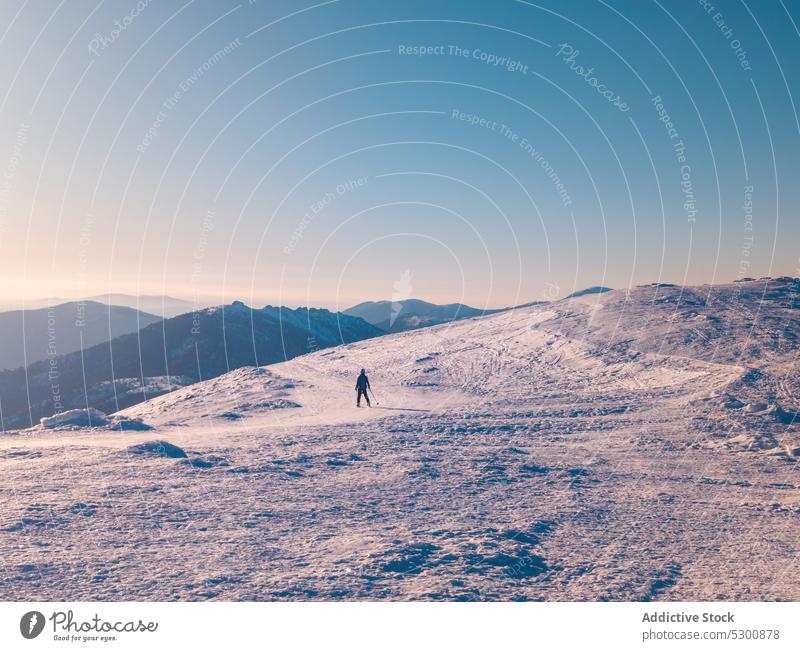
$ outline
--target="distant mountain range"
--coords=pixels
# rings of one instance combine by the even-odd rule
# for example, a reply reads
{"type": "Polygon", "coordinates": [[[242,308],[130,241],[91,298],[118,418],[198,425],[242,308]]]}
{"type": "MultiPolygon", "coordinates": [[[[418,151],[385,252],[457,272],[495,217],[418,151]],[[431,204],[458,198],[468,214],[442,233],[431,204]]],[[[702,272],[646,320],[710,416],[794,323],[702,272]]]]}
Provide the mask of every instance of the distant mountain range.
{"type": "Polygon", "coordinates": [[[139,296],[120,293],[111,293],[76,299],[69,299],[54,297],[27,300],[23,303],[19,301],[6,302],[0,303],[0,311],[23,310],[29,310],[47,308],[65,303],[92,302],[132,308],[138,310],[164,318],[168,318],[189,312],[195,309],[208,307],[210,303],[201,303],[199,306],[190,301],[169,296],[155,295],[145,295],[139,296]]]}
{"type": "Polygon", "coordinates": [[[0,312],[0,340],[4,343],[0,349],[0,370],[11,369],[31,364],[49,357],[66,354],[88,348],[118,336],[135,332],[160,320],[158,316],[126,307],[112,306],[93,301],[65,303],[46,308],[0,312]]]}
{"type": "MultiPolygon", "coordinates": [[[[144,295],[138,296],[119,293],[96,295],[88,299],[111,305],[124,306],[144,311],[165,318],[169,318],[191,312],[198,307],[193,302],[164,295],[144,295]]],[[[207,307],[205,304],[199,307],[207,307]]]]}
{"type": "Polygon", "coordinates": [[[202,379],[208,379],[243,366],[271,364],[319,349],[378,336],[384,333],[362,319],[322,309],[250,308],[239,301],[229,305],[192,312],[151,324],[136,333],[121,336],[78,352],[49,358],[20,369],[0,372],[0,410],[4,428],[26,427],[38,422],[41,417],[69,409],[90,406],[109,413],[202,379]]]}
{"type": "Polygon", "coordinates": [[[439,305],[416,299],[409,299],[398,301],[370,301],[358,304],[343,311],[344,314],[361,318],[385,332],[397,332],[425,327],[458,320],[502,311],[508,308],[482,310],[458,303],[439,305]]]}

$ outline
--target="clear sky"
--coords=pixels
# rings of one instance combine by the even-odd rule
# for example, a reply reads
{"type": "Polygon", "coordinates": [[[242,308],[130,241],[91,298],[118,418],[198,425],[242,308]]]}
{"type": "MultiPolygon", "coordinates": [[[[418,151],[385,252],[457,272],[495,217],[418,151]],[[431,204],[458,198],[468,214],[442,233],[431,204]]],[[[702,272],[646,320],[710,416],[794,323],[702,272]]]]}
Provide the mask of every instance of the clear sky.
{"type": "Polygon", "coordinates": [[[620,287],[656,281],[694,284],[727,282],[741,276],[800,275],[798,68],[800,8],[795,1],[449,1],[118,1],[4,0],[0,37],[0,299],[6,302],[115,292],[162,294],[220,302],[345,307],[364,300],[415,298],[492,307],[561,296],[592,284],[620,287]]]}

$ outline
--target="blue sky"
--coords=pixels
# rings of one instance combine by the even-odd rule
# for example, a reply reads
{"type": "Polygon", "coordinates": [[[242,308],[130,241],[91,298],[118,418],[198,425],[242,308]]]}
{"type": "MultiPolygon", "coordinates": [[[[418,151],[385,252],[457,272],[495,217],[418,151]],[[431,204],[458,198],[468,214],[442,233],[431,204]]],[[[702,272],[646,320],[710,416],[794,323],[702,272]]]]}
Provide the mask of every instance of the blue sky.
{"type": "Polygon", "coordinates": [[[5,302],[106,292],[165,293],[212,302],[308,304],[342,308],[363,300],[412,297],[488,307],[558,297],[591,284],[621,287],[660,280],[688,284],[727,282],[741,276],[798,275],[798,183],[800,131],[796,109],[800,10],[789,2],[514,2],[156,2],[6,2],[7,27],[0,27],[0,114],[3,126],[0,136],[0,268],[5,302]]]}

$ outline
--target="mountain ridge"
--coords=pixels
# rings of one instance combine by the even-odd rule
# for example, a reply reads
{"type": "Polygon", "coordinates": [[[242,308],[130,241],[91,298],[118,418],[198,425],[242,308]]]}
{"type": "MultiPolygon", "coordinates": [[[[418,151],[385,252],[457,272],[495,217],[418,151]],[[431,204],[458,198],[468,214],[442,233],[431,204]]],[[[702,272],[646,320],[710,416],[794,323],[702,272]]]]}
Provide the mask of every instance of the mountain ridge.
{"type": "Polygon", "coordinates": [[[4,344],[0,350],[0,371],[17,368],[40,361],[55,354],[68,354],[103,342],[118,336],[131,333],[161,320],[159,316],[122,306],[112,306],[89,300],[62,303],[48,307],[25,310],[13,310],[0,312],[0,338],[4,344]]]}
{"type": "Polygon", "coordinates": [[[418,299],[405,299],[398,301],[383,300],[379,301],[366,301],[341,311],[345,314],[359,317],[386,332],[397,332],[425,327],[498,312],[508,308],[492,309],[479,309],[460,303],[436,304],[418,299]]]}

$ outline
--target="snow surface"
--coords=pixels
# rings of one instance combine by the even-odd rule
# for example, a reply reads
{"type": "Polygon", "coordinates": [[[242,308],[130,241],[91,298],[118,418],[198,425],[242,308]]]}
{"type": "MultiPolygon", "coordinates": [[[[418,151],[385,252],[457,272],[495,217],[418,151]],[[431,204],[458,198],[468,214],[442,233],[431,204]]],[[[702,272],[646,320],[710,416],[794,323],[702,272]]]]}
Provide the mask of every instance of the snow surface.
{"type": "Polygon", "coordinates": [[[39,426],[32,429],[95,428],[110,428],[134,430],[147,430],[151,429],[148,425],[144,424],[141,419],[128,417],[123,415],[108,416],[104,413],[94,408],[74,409],[58,413],[52,416],[41,418],[39,426]]]}
{"type": "MultiPolygon", "coordinates": [[[[418,599],[441,600],[798,600],[800,592],[794,569],[800,530],[800,483],[797,479],[798,434],[789,398],[796,369],[791,347],[773,347],[756,372],[752,360],[686,335],[696,320],[669,320],[668,315],[689,308],[642,293],[631,298],[614,291],[348,344],[261,368],[243,368],[127,408],[116,417],[142,419],[153,431],[34,429],[0,438],[2,482],[0,599],[131,600],[418,599]],[[359,368],[366,368],[379,403],[356,410],[354,384],[359,368]],[[769,376],[790,390],[761,390],[769,376]],[[675,343],[671,343],[672,327],[684,329],[675,343]]],[[[713,306],[714,313],[738,324],[740,312],[713,306]]],[[[737,342],[748,335],[737,324],[737,342]]]]}

